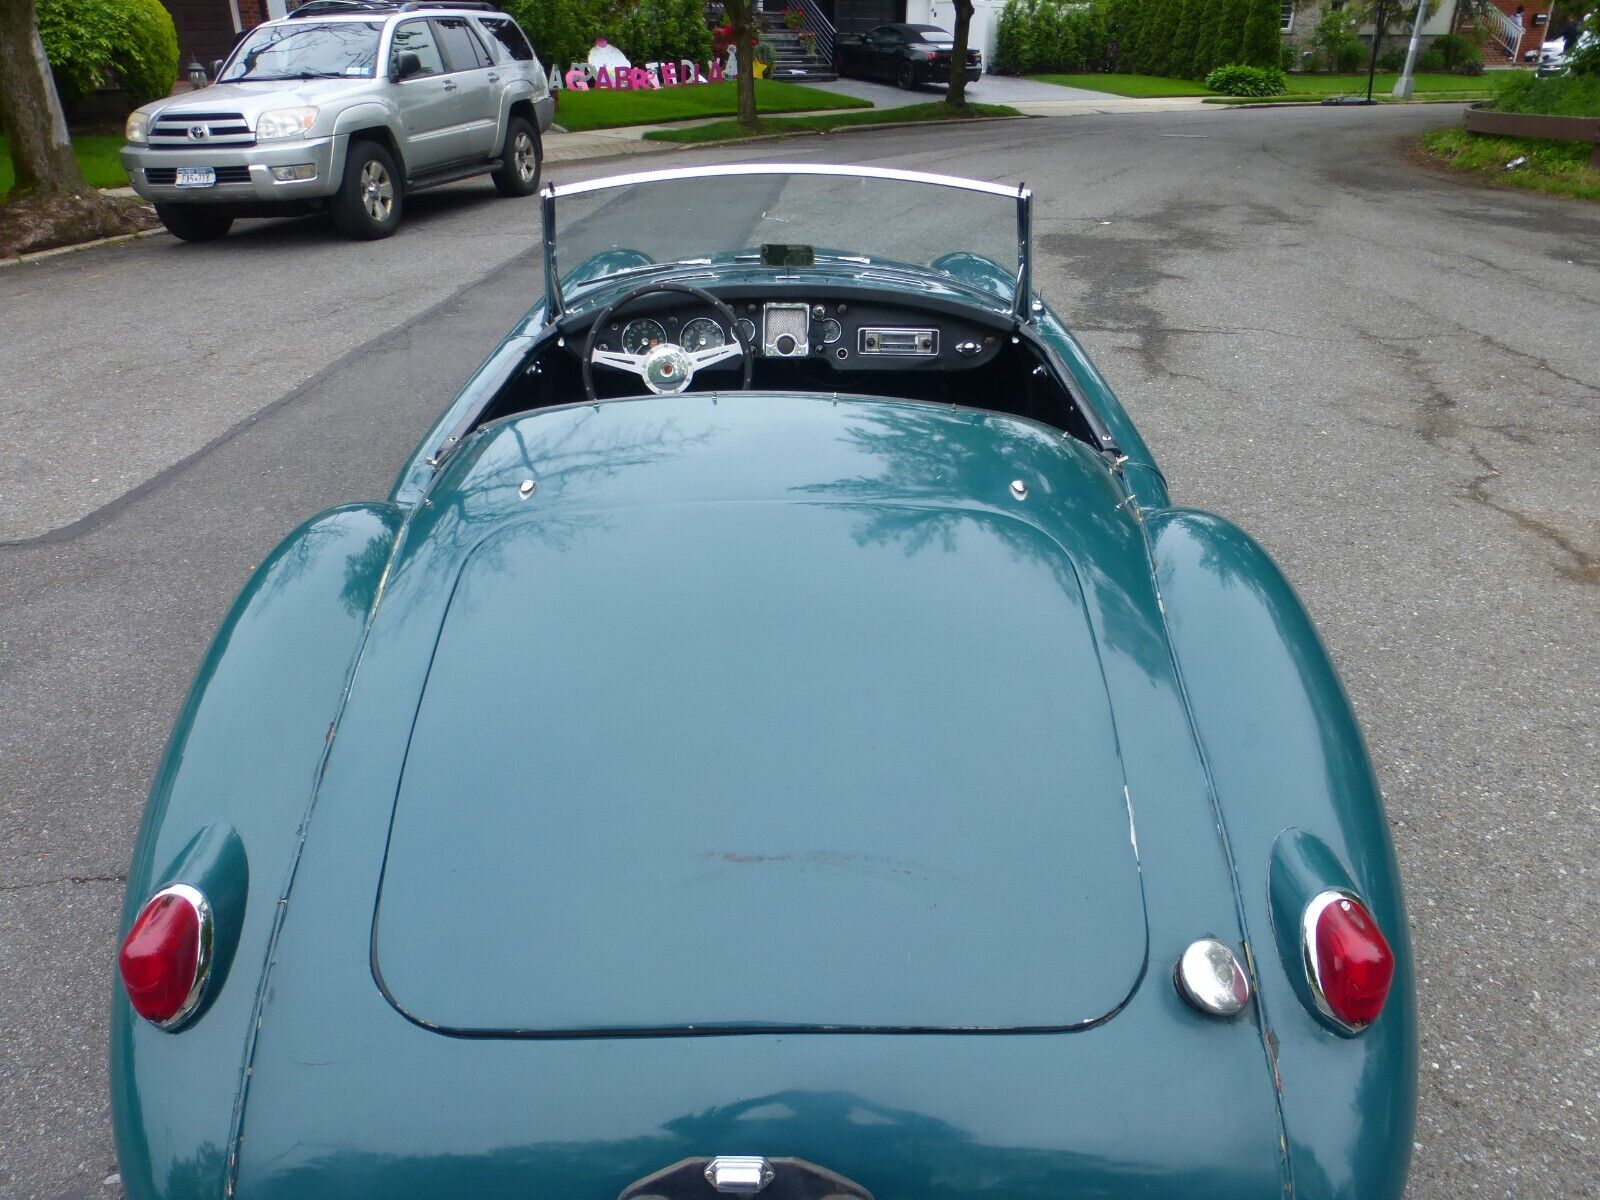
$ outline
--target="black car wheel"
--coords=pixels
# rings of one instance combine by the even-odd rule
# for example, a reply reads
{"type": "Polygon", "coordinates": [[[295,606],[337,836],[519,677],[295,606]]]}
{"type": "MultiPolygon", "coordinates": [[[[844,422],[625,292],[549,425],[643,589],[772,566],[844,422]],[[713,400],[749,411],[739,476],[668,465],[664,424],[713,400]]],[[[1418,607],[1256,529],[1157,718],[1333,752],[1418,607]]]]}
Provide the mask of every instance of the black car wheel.
{"type": "Polygon", "coordinates": [[[538,190],[542,165],[542,147],[538,132],[524,117],[513,117],[508,123],[505,141],[501,151],[502,167],[492,174],[492,181],[500,194],[506,196],[525,196],[533,194],[538,190]]]}
{"type": "Polygon", "coordinates": [[[917,83],[915,69],[912,63],[908,61],[904,61],[899,64],[896,74],[896,81],[899,87],[906,90],[911,90],[915,88],[917,83]]]}
{"type": "Polygon", "coordinates": [[[399,225],[402,208],[402,185],[392,157],[386,148],[376,142],[356,141],[351,143],[346,160],[343,181],[330,206],[336,225],[346,236],[366,240],[380,239],[392,235],[399,225]]]}
{"type": "Polygon", "coordinates": [[[201,242],[219,239],[228,234],[234,218],[226,212],[205,206],[156,204],[155,210],[159,220],[170,233],[184,241],[201,242]]]}

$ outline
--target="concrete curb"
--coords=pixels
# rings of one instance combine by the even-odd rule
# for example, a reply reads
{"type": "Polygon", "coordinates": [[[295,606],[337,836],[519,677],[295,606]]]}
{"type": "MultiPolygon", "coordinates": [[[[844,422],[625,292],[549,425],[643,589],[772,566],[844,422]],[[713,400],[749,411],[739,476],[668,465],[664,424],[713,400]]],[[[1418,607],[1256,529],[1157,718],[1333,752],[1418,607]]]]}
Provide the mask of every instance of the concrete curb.
{"type": "Polygon", "coordinates": [[[153,229],[118,235],[27,253],[22,255],[0,258],[0,268],[19,266],[42,260],[90,249],[166,234],[166,230],[160,226],[153,229]]]}

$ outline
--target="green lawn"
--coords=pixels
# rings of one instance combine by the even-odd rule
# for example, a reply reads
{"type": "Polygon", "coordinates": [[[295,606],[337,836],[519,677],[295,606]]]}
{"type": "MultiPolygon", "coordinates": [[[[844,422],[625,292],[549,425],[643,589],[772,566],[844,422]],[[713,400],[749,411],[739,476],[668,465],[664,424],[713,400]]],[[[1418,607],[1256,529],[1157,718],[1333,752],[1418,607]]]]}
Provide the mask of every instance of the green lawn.
{"type": "MultiPolygon", "coordinates": [[[[1365,95],[1367,84],[1366,74],[1291,74],[1286,77],[1289,97],[1319,97],[1340,95],[1365,95]]],[[[1451,74],[1418,74],[1413,77],[1415,96],[1487,98],[1493,94],[1493,77],[1488,75],[1473,77],[1451,74]]],[[[1397,72],[1377,72],[1373,82],[1373,97],[1390,96],[1398,76],[1397,72]]]]}
{"type": "MultiPolygon", "coordinates": [[[[119,135],[104,135],[80,134],[73,138],[74,151],[88,183],[97,187],[126,187],[129,180],[118,159],[118,152],[124,141],[119,135]]],[[[0,197],[11,190],[14,179],[8,144],[4,138],[0,136],[0,197]]]]}
{"type": "MultiPolygon", "coordinates": [[[[1042,82],[1105,92],[1120,96],[1142,98],[1193,96],[1209,97],[1217,95],[1197,81],[1133,74],[1090,73],[1086,74],[1046,74],[1029,77],[1042,82]]],[[[1315,99],[1338,95],[1365,94],[1367,76],[1354,74],[1325,75],[1315,74],[1287,75],[1288,94],[1278,100],[1315,99]]],[[[1492,76],[1469,77],[1451,74],[1418,74],[1414,78],[1416,96],[1435,98],[1487,98],[1493,94],[1492,76]]],[[[1380,72],[1374,78],[1374,97],[1390,95],[1398,75],[1392,72],[1380,72]]]]}
{"type": "MultiPolygon", "coordinates": [[[[1007,117],[1020,115],[1014,108],[998,105],[968,104],[964,113],[955,113],[941,101],[931,103],[861,112],[798,117],[761,118],[759,134],[824,131],[833,129],[894,123],[990,117],[1007,117]]],[[[647,139],[685,143],[715,142],[747,136],[733,119],[688,128],[650,131],[645,135],[647,139]]]]}
{"type": "Polygon", "coordinates": [[[1422,153],[1449,169],[1510,186],[1600,202],[1600,171],[1587,166],[1592,148],[1590,144],[1525,138],[1509,138],[1478,134],[1456,127],[1427,133],[1421,138],[1422,153]],[[1507,164],[1521,157],[1526,161],[1509,170],[1507,164]]]}
{"type": "MultiPolygon", "coordinates": [[[[737,112],[736,83],[732,82],[687,86],[639,92],[619,90],[560,91],[555,123],[570,131],[577,131],[733,115],[737,112]]],[[[762,113],[792,112],[831,109],[871,108],[871,102],[789,82],[760,80],[756,84],[757,108],[762,113]]]]}
{"type": "Polygon", "coordinates": [[[1103,92],[1125,97],[1148,98],[1214,95],[1203,84],[1189,80],[1134,74],[1108,73],[1089,73],[1085,74],[1043,74],[1028,77],[1041,82],[1103,92]]]}

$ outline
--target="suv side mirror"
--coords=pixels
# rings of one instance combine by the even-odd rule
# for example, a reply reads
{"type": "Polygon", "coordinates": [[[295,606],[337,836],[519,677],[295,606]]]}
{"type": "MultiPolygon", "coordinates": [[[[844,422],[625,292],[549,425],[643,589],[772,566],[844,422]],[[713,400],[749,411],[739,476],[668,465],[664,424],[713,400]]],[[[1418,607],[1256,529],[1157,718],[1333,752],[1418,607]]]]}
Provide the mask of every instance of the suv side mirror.
{"type": "Polygon", "coordinates": [[[216,59],[211,62],[209,70],[210,79],[214,80],[219,76],[224,64],[224,59],[216,59]]]}
{"type": "Polygon", "coordinates": [[[397,56],[393,73],[393,80],[397,82],[421,73],[423,69],[420,59],[417,53],[413,51],[401,51],[397,56]]]}

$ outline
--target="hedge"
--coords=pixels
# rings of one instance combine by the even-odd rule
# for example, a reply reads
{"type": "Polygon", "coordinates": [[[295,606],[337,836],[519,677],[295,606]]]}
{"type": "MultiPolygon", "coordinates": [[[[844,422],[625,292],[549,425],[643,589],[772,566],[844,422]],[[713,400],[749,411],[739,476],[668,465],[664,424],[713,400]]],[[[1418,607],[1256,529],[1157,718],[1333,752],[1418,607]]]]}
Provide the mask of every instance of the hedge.
{"type": "Polygon", "coordinates": [[[1237,64],[1266,68],[1280,65],[1279,4],[1274,0],[1068,0],[1007,0],[997,31],[995,66],[1003,74],[1074,73],[1103,70],[1201,79],[1218,66],[1237,64]]]}
{"type": "Polygon", "coordinates": [[[170,15],[158,0],[37,0],[36,10],[40,35],[61,95],[69,105],[101,87],[121,86],[134,107],[168,96],[177,78],[179,55],[176,32],[170,15]]]}
{"type": "Polygon", "coordinates": [[[711,55],[711,33],[706,23],[704,0],[640,0],[636,3],[619,5],[612,0],[505,0],[500,6],[518,20],[530,37],[541,61],[549,67],[585,62],[597,36],[605,36],[635,64],[687,58],[704,63],[711,55]]]}

